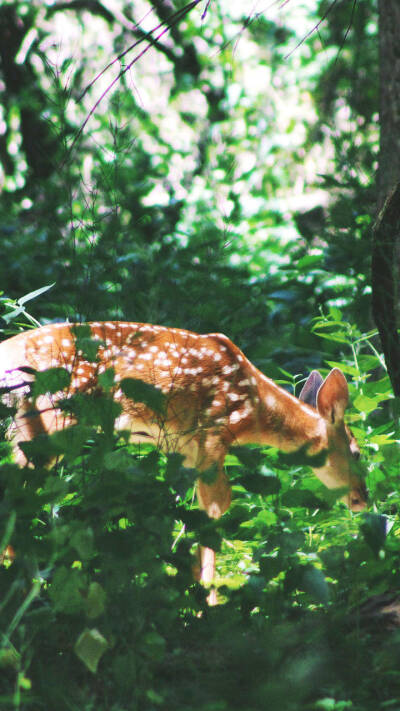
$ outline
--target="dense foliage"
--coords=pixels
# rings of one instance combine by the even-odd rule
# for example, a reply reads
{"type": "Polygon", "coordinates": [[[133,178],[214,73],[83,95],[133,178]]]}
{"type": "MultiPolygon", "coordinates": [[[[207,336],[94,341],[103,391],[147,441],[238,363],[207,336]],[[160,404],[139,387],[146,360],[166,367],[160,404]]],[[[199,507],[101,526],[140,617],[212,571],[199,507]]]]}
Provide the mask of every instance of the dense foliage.
{"type": "MultiPolygon", "coordinates": [[[[130,447],[113,432],[114,409],[105,377],[102,398],[75,401],[78,424],[71,430],[26,446],[32,466],[19,469],[5,440],[1,450],[0,549],[12,544],[17,556],[0,566],[0,707],[5,709],[230,711],[369,710],[398,708],[400,639],[396,626],[399,567],[398,411],[370,317],[370,231],[376,195],[378,50],[375,2],[317,3],[306,11],[289,3],[272,20],[267,13],[246,15],[242,4],[215,2],[175,17],[184,4],[155,1],[149,4],[117,3],[123,20],[101,3],[14,2],[0,5],[0,153],[3,189],[0,201],[2,324],[5,337],[32,322],[121,318],[227,333],[263,371],[297,393],[299,381],[313,368],[341,367],[349,380],[353,405],[348,419],[363,451],[371,500],[370,512],[355,516],[326,491],[300,460],[253,448],[234,449],[225,462],[235,493],[231,510],[218,522],[208,520],[193,502],[194,472],[183,468],[179,457],[130,447]],[[205,590],[192,580],[190,551],[198,541],[218,549],[218,606],[208,608],[205,590]],[[173,16],[172,25],[145,53],[149,30],[173,16]],[[99,76],[109,59],[121,55],[109,73],[99,76]],[[112,92],[94,105],[121,70],[112,92]],[[322,17],[318,30],[296,46],[322,17]],[[48,457],[58,457],[55,466],[46,467],[48,457]]],[[[3,407],[4,432],[11,413],[3,407]]]]}

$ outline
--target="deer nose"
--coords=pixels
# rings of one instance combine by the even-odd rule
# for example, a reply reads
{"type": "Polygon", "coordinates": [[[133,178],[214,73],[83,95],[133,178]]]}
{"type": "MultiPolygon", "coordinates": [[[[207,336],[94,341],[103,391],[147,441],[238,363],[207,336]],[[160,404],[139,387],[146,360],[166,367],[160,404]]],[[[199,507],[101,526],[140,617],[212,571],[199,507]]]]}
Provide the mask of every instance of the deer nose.
{"type": "Polygon", "coordinates": [[[360,511],[366,508],[368,500],[368,489],[364,486],[359,490],[355,490],[350,493],[350,508],[354,511],[360,511]]]}

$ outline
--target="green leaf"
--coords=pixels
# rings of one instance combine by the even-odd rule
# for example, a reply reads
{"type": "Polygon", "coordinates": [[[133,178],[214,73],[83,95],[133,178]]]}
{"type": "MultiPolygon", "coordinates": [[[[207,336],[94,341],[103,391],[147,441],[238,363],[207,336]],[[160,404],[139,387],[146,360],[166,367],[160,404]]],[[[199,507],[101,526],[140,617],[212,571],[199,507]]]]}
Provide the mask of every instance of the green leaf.
{"type": "Polygon", "coordinates": [[[166,646],[166,641],[160,634],[155,631],[151,631],[144,636],[145,651],[146,653],[152,660],[160,661],[164,658],[165,654],[166,646]]]}
{"type": "Polygon", "coordinates": [[[275,476],[267,475],[267,476],[257,473],[247,473],[247,474],[238,478],[235,482],[241,484],[249,491],[263,496],[267,496],[278,493],[281,487],[280,480],[275,476]]]}
{"type": "Polygon", "coordinates": [[[90,326],[87,324],[76,324],[71,327],[71,331],[75,338],[75,348],[77,353],[82,357],[89,362],[98,362],[98,349],[103,343],[102,341],[93,339],[93,335],[90,326]]]}
{"type": "Polygon", "coordinates": [[[230,453],[237,457],[240,463],[251,469],[255,468],[262,464],[264,457],[263,452],[258,448],[243,446],[236,446],[230,448],[230,453]]]}
{"type": "Polygon", "coordinates": [[[106,593],[104,589],[98,582],[95,581],[90,583],[87,597],[86,602],[86,613],[89,619],[94,619],[105,613],[106,607],[106,601],[107,597],[106,593]]]}
{"type": "Polygon", "coordinates": [[[393,432],[390,434],[380,434],[372,435],[368,436],[368,444],[375,444],[379,446],[383,446],[396,443],[398,440],[394,436],[393,432]]]}
{"type": "Polygon", "coordinates": [[[90,629],[86,628],[81,634],[75,644],[74,651],[77,656],[92,673],[96,673],[99,661],[105,652],[108,646],[108,642],[97,629],[90,629]]]}
{"type": "Polygon", "coordinates": [[[14,647],[10,647],[6,646],[8,647],[3,647],[0,651],[0,669],[4,669],[10,667],[16,670],[19,668],[21,661],[21,656],[14,647]]]}
{"type": "Polygon", "coordinates": [[[121,389],[126,396],[134,401],[142,402],[157,414],[163,414],[165,410],[165,403],[166,399],[162,391],[154,386],[139,379],[129,378],[124,378],[120,384],[121,389]]]}
{"type": "Polygon", "coordinates": [[[98,374],[97,378],[99,384],[103,389],[108,391],[113,387],[115,378],[115,371],[112,367],[107,369],[103,372],[98,374]]]}
{"type": "Polygon", "coordinates": [[[46,503],[55,504],[60,502],[68,493],[68,482],[63,479],[56,477],[52,476],[48,476],[45,481],[44,485],[40,493],[40,500],[43,504],[46,503]]]}
{"type": "Polygon", "coordinates": [[[352,709],[353,705],[352,701],[338,701],[335,699],[330,697],[326,697],[317,701],[314,706],[315,711],[346,711],[352,709]]]}
{"type": "Polygon", "coordinates": [[[267,582],[276,577],[283,570],[285,565],[285,561],[279,556],[264,556],[259,560],[260,572],[267,582]]]}
{"type": "MultiPolygon", "coordinates": [[[[161,705],[164,701],[164,696],[163,696],[158,693],[153,689],[147,689],[146,692],[146,696],[151,703],[152,705],[161,706],[161,705]]],[[[218,711],[218,709],[215,709],[215,711],[218,711]]]]}
{"type": "Polygon", "coordinates": [[[322,263],[325,257],[321,254],[316,255],[308,255],[298,260],[296,267],[301,270],[308,270],[309,268],[322,263]]]}
{"type": "Polygon", "coordinates": [[[115,420],[121,412],[121,405],[112,398],[110,394],[106,393],[96,393],[96,395],[78,392],[62,401],[62,407],[63,411],[74,416],[78,421],[81,426],[82,424],[94,427],[102,427],[106,429],[112,428],[115,420]]]}
{"type": "Polygon", "coordinates": [[[371,381],[363,384],[363,394],[369,397],[373,397],[379,394],[382,396],[382,399],[389,399],[393,398],[393,392],[391,383],[389,378],[390,377],[386,376],[378,380],[371,381]]]}
{"type": "Polygon", "coordinates": [[[258,513],[256,517],[252,520],[257,527],[263,526],[264,527],[269,527],[275,525],[278,519],[278,517],[276,513],[272,511],[266,510],[268,509],[263,509],[258,513]]]}
{"type": "Polygon", "coordinates": [[[212,466],[205,470],[199,471],[198,473],[199,477],[204,483],[209,485],[214,484],[218,476],[218,466],[216,465],[212,465],[212,466]]]}
{"type": "Polygon", "coordinates": [[[183,465],[183,461],[184,459],[182,455],[177,452],[175,452],[168,455],[167,459],[166,474],[167,479],[173,479],[180,476],[183,465]]]}
{"type": "MultiPolygon", "coordinates": [[[[357,359],[360,370],[364,372],[377,368],[382,366],[380,359],[374,355],[360,354],[357,359]]],[[[385,377],[386,381],[390,382],[388,376],[385,377]]],[[[374,381],[374,385],[378,381],[374,381]]]]}
{"type": "Polygon", "coordinates": [[[342,362],[343,361],[326,361],[330,368],[338,368],[344,373],[353,377],[359,377],[360,373],[358,368],[342,362]]]}
{"type": "Polygon", "coordinates": [[[378,394],[375,398],[369,397],[365,396],[367,395],[359,394],[353,401],[353,406],[360,412],[368,413],[376,410],[378,406],[382,399],[382,396],[378,394]]]}
{"type": "Polygon", "coordinates": [[[110,471],[117,470],[123,470],[128,468],[132,464],[132,460],[131,456],[125,447],[121,447],[111,452],[107,452],[104,457],[104,465],[106,469],[110,471]]]}
{"type": "Polygon", "coordinates": [[[71,375],[64,367],[53,367],[42,371],[35,371],[35,379],[32,390],[34,398],[47,393],[56,393],[69,387],[71,375]]]}
{"type": "Polygon", "coordinates": [[[330,509],[336,502],[341,500],[349,491],[349,487],[340,487],[331,489],[326,487],[321,487],[320,492],[321,499],[327,504],[330,509]]]}
{"type": "Polygon", "coordinates": [[[87,527],[85,528],[81,527],[73,533],[70,540],[70,543],[73,548],[75,548],[81,558],[85,560],[91,557],[93,553],[94,549],[94,535],[93,531],[91,527],[87,527]]]}
{"type": "Polygon", "coordinates": [[[384,547],[386,539],[387,527],[387,521],[386,517],[379,514],[371,513],[367,513],[363,515],[360,529],[366,542],[373,552],[378,555],[380,550],[384,547]]]}
{"type": "Polygon", "coordinates": [[[277,456],[277,466],[286,467],[292,467],[307,466],[315,468],[320,468],[325,464],[327,455],[327,450],[322,450],[315,454],[308,454],[308,444],[307,444],[292,452],[279,452],[277,456]]]}
{"type": "Polygon", "coordinates": [[[23,296],[18,299],[18,304],[22,305],[31,300],[37,297],[51,289],[55,286],[55,282],[53,282],[53,283],[35,290],[23,296]]]}
{"type": "Polygon", "coordinates": [[[76,614],[83,611],[85,606],[85,601],[82,593],[85,586],[85,578],[78,569],[69,569],[64,566],[62,566],[55,571],[49,591],[50,598],[52,599],[55,610],[67,614],[76,614]]]}
{"type": "Polygon", "coordinates": [[[281,500],[282,505],[289,508],[296,507],[301,507],[313,509],[322,508],[326,508],[325,502],[318,498],[310,491],[302,489],[291,489],[282,495],[281,500]]]}
{"type": "Polygon", "coordinates": [[[31,679],[25,676],[21,671],[18,675],[18,681],[17,679],[18,687],[24,690],[25,691],[30,691],[32,687],[32,683],[31,679]]]}
{"type": "Polygon", "coordinates": [[[220,551],[221,547],[222,538],[220,533],[216,529],[214,523],[207,524],[202,526],[199,532],[199,541],[202,546],[210,548],[216,551],[220,551]]]}
{"type": "MultiPolygon", "coordinates": [[[[80,424],[76,424],[54,433],[48,437],[47,453],[50,457],[61,456],[65,455],[71,461],[80,454],[84,445],[93,433],[92,428],[80,424]]],[[[33,445],[37,441],[42,438],[39,437],[29,444],[33,445]]]]}
{"type": "Polygon", "coordinates": [[[329,588],[324,575],[320,569],[310,565],[309,566],[305,566],[302,583],[303,590],[311,596],[315,602],[325,605],[329,602],[330,597],[329,588]]]}
{"type": "Polygon", "coordinates": [[[337,331],[333,333],[328,334],[319,332],[315,329],[314,330],[317,336],[326,340],[343,344],[348,344],[350,341],[348,334],[344,332],[337,331]]]}

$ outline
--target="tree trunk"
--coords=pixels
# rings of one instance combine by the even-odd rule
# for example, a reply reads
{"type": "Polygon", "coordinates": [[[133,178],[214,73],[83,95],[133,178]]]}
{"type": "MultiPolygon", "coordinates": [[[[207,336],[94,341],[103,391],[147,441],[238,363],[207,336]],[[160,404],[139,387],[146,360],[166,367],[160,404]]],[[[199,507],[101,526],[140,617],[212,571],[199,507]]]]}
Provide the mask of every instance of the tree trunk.
{"type": "Polygon", "coordinates": [[[380,213],[375,225],[372,253],[372,307],[374,319],[379,332],[389,375],[395,395],[400,397],[400,342],[397,323],[398,303],[400,224],[400,40],[400,0],[379,0],[380,106],[380,149],[378,179],[378,206],[380,213]]]}
{"type": "Polygon", "coordinates": [[[378,178],[378,209],[381,209],[390,191],[400,179],[400,4],[399,0],[379,0],[379,49],[380,71],[380,148],[378,178]]]}
{"type": "Polygon", "coordinates": [[[372,274],[372,306],[374,319],[378,329],[388,372],[395,395],[400,397],[400,341],[397,327],[398,297],[398,246],[400,239],[400,182],[392,191],[379,215],[374,228],[374,235],[371,270],[372,274]]]}

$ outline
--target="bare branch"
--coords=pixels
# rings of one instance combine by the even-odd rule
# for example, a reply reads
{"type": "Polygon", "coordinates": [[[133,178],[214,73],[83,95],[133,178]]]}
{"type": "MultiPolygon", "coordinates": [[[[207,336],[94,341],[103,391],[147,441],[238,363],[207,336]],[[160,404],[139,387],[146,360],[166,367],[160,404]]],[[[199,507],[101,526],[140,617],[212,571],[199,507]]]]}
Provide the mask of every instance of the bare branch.
{"type": "Polygon", "coordinates": [[[319,28],[322,23],[327,17],[331,11],[338,1],[339,0],[333,0],[333,1],[319,21],[298,43],[284,58],[287,59],[315,32],[319,30],[319,28]]]}
{"type": "Polygon", "coordinates": [[[112,66],[145,40],[149,40],[149,44],[126,66],[119,73],[103,92],[90,110],[74,138],[67,154],[70,155],[83,132],[87,124],[99,105],[105,97],[118,82],[144,54],[160,40],[162,36],[178,23],[181,19],[197,5],[202,0],[194,0],[176,12],[172,14],[167,23],[163,22],[160,23],[148,33],[144,33],[143,37],[139,39],[131,45],[107,65],[90,83],[79,98],[79,102],[83,97],[91,86],[112,66]],[[161,30],[157,36],[153,35],[159,30],[161,30]]]}

